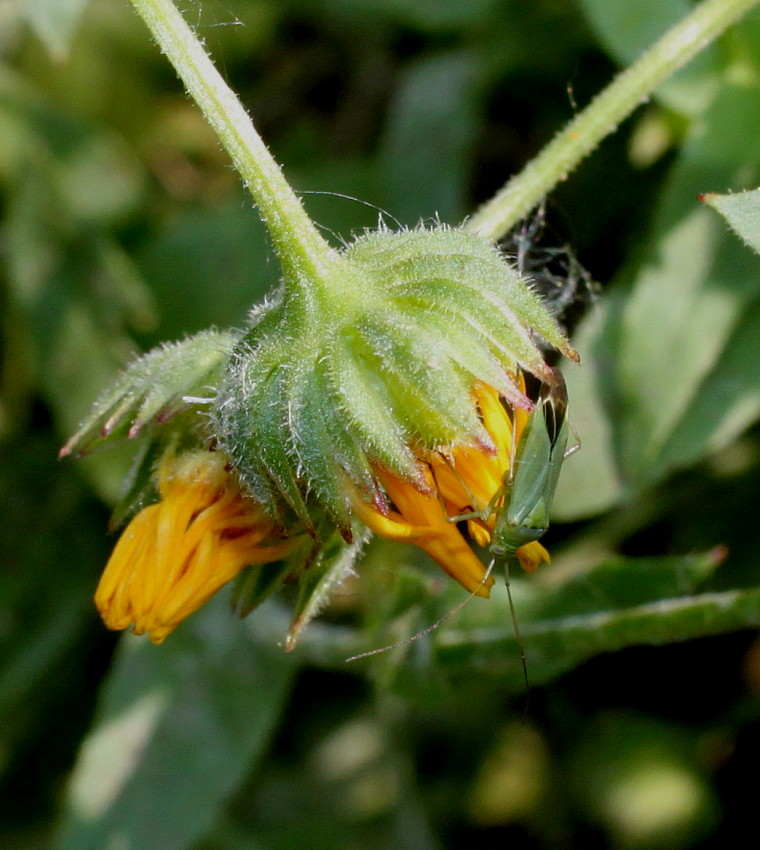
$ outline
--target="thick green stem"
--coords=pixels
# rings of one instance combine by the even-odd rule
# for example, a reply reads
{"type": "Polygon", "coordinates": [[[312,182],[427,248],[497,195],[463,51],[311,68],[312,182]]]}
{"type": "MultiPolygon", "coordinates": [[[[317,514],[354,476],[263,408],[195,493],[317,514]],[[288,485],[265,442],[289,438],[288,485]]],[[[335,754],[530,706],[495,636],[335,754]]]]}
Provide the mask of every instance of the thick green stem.
{"type": "Polygon", "coordinates": [[[469,229],[493,239],[500,239],[526,215],[593,150],[604,137],[612,133],[623,119],[650,96],[658,86],[760,1],[756,0],[706,0],[670,31],[631,66],[620,74],[519,173],[473,215],[466,224],[469,229]]]}
{"type": "Polygon", "coordinates": [[[258,134],[240,102],[219,74],[196,37],[170,0],[132,0],[134,7],[142,17],[232,159],[233,163],[253,197],[271,237],[288,283],[313,291],[322,287],[330,288],[334,275],[332,271],[338,256],[321,236],[258,134]]]}

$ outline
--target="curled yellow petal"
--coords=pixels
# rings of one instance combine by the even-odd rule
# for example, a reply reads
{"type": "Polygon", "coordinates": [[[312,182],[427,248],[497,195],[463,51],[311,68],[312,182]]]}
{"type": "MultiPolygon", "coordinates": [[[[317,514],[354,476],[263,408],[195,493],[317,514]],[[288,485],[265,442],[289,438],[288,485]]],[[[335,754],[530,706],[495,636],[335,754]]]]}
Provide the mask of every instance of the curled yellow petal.
{"type": "MultiPolygon", "coordinates": [[[[387,539],[412,543],[423,549],[451,576],[469,591],[487,597],[494,578],[485,579],[485,567],[474,553],[453,518],[475,514],[467,520],[467,533],[479,546],[486,547],[490,544],[512,455],[528,419],[528,411],[515,410],[509,415],[496,389],[477,382],[473,388],[473,398],[482,421],[492,440],[493,447],[457,445],[434,451],[417,452],[419,477],[428,484],[425,492],[376,464],[375,471],[394,507],[385,511],[355,494],[353,508],[358,518],[374,532],[387,539]]],[[[535,542],[519,548],[515,555],[524,570],[531,572],[550,558],[541,543],[535,542]]]]}
{"type": "Polygon", "coordinates": [[[528,573],[532,573],[543,563],[551,563],[551,558],[549,553],[539,541],[534,541],[519,547],[514,554],[523,570],[528,573]]]}
{"type": "Polygon", "coordinates": [[[247,566],[282,559],[300,544],[299,538],[284,540],[276,535],[273,522],[253,501],[242,494],[222,455],[214,452],[194,451],[177,456],[166,454],[158,472],[159,502],[140,511],[126,527],[107,564],[95,596],[95,602],[106,625],[113,630],[131,627],[136,634],[148,633],[154,643],[161,643],[172,630],[247,566]]]}
{"type": "MultiPolygon", "coordinates": [[[[422,493],[411,484],[395,476],[386,470],[378,468],[378,476],[397,509],[384,514],[357,495],[354,501],[354,509],[361,520],[374,532],[389,539],[413,543],[423,549],[451,576],[469,591],[481,596],[488,596],[493,582],[493,577],[486,578],[486,568],[470,548],[454,524],[450,522],[442,504],[435,492],[422,493]]],[[[421,472],[432,482],[430,471],[423,467],[421,472]]]]}

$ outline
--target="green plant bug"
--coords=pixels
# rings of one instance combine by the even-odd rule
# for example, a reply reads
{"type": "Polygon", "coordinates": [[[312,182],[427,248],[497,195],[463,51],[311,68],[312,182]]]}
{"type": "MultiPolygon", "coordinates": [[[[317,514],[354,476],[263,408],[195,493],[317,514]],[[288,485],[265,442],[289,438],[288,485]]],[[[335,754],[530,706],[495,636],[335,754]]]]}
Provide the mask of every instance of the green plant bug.
{"type": "Polygon", "coordinates": [[[542,384],[536,405],[530,415],[516,446],[514,429],[510,466],[502,487],[495,498],[497,515],[489,550],[492,556],[489,572],[498,560],[503,560],[508,601],[522,664],[526,693],[530,693],[526,655],[512,596],[509,574],[509,559],[520,547],[540,539],[548,529],[551,508],[564,458],[579,447],[578,442],[568,451],[567,447],[570,427],[567,415],[568,401],[566,384],[561,373],[554,370],[554,382],[542,384]]]}
{"type": "Polygon", "coordinates": [[[509,561],[521,547],[540,539],[548,529],[551,508],[564,458],[579,447],[579,442],[567,449],[571,428],[567,415],[568,403],[567,388],[562,374],[555,370],[552,383],[542,383],[535,406],[528,419],[518,441],[514,425],[509,467],[502,484],[485,510],[449,518],[454,522],[472,519],[488,520],[495,512],[496,517],[489,550],[492,558],[485,575],[490,575],[496,563],[503,560],[508,599],[515,635],[519,649],[526,689],[530,691],[524,646],[510,586],[509,561]]]}
{"type": "Polygon", "coordinates": [[[496,508],[497,516],[490,547],[491,554],[497,559],[512,556],[521,546],[540,539],[548,529],[550,512],[563,461],[567,454],[569,427],[567,416],[567,390],[561,372],[555,371],[555,383],[542,385],[536,405],[529,417],[517,446],[513,448],[511,462],[502,488],[497,497],[502,504],[496,508]]]}

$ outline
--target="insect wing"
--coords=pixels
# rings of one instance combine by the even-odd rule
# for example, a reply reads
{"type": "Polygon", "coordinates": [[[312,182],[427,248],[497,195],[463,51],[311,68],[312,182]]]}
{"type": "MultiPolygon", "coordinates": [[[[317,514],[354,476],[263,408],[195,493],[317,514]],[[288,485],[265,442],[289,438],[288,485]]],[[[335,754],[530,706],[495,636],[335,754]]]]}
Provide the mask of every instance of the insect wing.
{"type": "Polygon", "coordinates": [[[504,512],[508,526],[536,528],[544,526],[545,511],[542,510],[550,469],[551,442],[543,421],[542,411],[537,407],[528,421],[514,457],[506,492],[504,512]]]}
{"type": "Polygon", "coordinates": [[[543,497],[546,508],[547,520],[550,513],[562,466],[566,454],[570,427],[567,415],[567,392],[564,379],[559,372],[555,372],[556,382],[553,386],[544,385],[540,400],[544,423],[549,441],[549,450],[543,497]]]}
{"type": "Polygon", "coordinates": [[[567,400],[566,388],[561,375],[557,372],[555,384],[543,386],[537,404],[526,425],[517,448],[506,484],[504,506],[497,520],[492,550],[496,554],[513,552],[522,545],[540,538],[548,528],[550,511],[568,441],[567,400]]]}

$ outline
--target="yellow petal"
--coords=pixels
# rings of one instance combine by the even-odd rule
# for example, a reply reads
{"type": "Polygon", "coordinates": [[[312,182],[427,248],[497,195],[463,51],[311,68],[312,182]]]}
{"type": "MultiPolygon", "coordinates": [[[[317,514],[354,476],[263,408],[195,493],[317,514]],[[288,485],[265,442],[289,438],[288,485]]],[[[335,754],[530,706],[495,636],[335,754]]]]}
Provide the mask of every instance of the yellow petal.
{"type": "Polygon", "coordinates": [[[551,559],[548,551],[538,541],[534,541],[516,549],[515,555],[521,566],[527,573],[531,573],[535,571],[542,562],[550,563],[551,559]]]}
{"type": "Polygon", "coordinates": [[[260,564],[283,558],[301,544],[298,537],[266,545],[273,533],[273,523],[253,501],[243,496],[223,457],[217,453],[195,451],[180,456],[166,455],[159,468],[159,490],[161,501],[140,511],[125,529],[109,560],[96,593],[96,603],[106,625],[114,630],[131,626],[136,634],[149,633],[152,642],[160,643],[174,628],[249,564],[260,564]]]}

